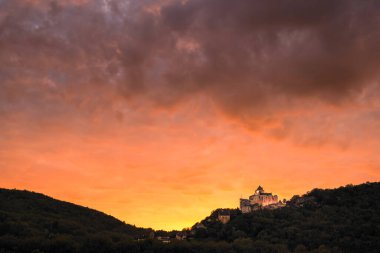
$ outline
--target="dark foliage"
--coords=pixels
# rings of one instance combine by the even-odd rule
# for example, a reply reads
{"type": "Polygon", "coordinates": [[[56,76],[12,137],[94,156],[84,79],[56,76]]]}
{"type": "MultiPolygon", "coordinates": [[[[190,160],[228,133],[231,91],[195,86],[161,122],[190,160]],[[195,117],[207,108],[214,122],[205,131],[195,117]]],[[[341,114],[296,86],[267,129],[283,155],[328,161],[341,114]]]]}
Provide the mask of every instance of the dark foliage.
{"type": "Polygon", "coordinates": [[[275,245],[294,252],[302,252],[314,250],[318,252],[379,252],[380,246],[380,183],[368,183],[356,186],[350,185],[331,190],[315,189],[302,196],[295,196],[288,202],[286,207],[273,210],[264,209],[247,214],[237,215],[232,215],[229,223],[223,225],[215,219],[216,211],[209,217],[202,221],[206,228],[193,228],[195,232],[195,237],[201,237],[205,239],[221,240],[236,243],[242,240],[252,248],[260,244],[260,248],[268,248],[268,251],[258,251],[262,252],[288,252],[269,249],[275,245]],[[247,240],[252,240],[249,244],[247,240]]]}
{"type": "Polygon", "coordinates": [[[152,230],[140,228],[127,224],[113,217],[92,209],[53,199],[44,195],[27,191],[12,190],[0,189],[0,247],[7,252],[30,252],[37,250],[44,252],[107,252],[109,247],[125,247],[128,243],[133,244],[136,237],[140,238],[147,237],[152,230]]]}
{"type": "MultiPolygon", "coordinates": [[[[52,199],[43,195],[25,191],[7,190],[0,190],[0,253],[26,252],[35,253],[47,253],[112,252],[155,252],[159,253],[182,252],[208,252],[212,253],[225,252],[237,253],[254,252],[284,252],[379,252],[380,246],[380,183],[368,183],[356,186],[351,185],[331,190],[315,189],[305,195],[293,197],[284,208],[272,210],[261,210],[248,214],[243,214],[237,209],[230,209],[231,221],[224,225],[217,220],[218,210],[186,232],[192,239],[181,241],[172,240],[170,244],[164,244],[155,239],[149,239],[153,230],[138,228],[124,223],[112,217],[91,209],[52,199]],[[138,238],[148,238],[144,240],[135,240],[138,238]]],[[[156,236],[174,236],[176,232],[156,231],[156,236]]]]}

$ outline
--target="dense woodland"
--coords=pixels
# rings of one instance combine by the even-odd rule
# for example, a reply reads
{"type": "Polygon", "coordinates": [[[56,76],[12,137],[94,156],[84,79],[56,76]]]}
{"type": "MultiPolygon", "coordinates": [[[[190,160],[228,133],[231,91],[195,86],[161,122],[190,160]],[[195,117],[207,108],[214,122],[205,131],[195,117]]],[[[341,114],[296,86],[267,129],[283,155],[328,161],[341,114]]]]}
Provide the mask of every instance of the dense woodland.
{"type": "Polygon", "coordinates": [[[166,232],[140,228],[127,224],[101,212],[69,203],[56,200],[41,194],[25,191],[0,189],[0,253],[24,252],[29,253],[68,253],[91,252],[95,253],[152,252],[208,252],[212,253],[225,252],[237,253],[256,252],[379,252],[380,246],[380,183],[368,183],[356,186],[351,185],[331,190],[315,189],[302,196],[294,196],[284,208],[273,210],[259,210],[249,214],[242,214],[238,209],[230,209],[231,221],[225,225],[217,220],[218,209],[192,228],[185,231],[188,237],[185,241],[172,239],[171,243],[165,244],[158,240],[157,236],[166,236],[175,237],[176,231],[166,232]]]}

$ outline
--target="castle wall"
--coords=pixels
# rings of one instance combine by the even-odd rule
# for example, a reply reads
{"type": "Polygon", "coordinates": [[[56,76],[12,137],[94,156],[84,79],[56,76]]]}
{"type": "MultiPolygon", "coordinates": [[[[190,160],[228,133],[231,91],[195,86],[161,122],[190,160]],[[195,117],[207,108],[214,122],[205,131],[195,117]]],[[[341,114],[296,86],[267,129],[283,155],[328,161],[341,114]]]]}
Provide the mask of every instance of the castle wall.
{"type": "Polygon", "coordinates": [[[251,195],[249,199],[251,205],[256,204],[263,205],[261,206],[266,206],[271,204],[276,203],[278,202],[278,198],[277,195],[273,196],[274,195],[251,195]]]}
{"type": "Polygon", "coordinates": [[[250,206],[241,206],[241,208],[240,208],[243,214],[244,213],[248,213],[252,211],[250,206]]]}

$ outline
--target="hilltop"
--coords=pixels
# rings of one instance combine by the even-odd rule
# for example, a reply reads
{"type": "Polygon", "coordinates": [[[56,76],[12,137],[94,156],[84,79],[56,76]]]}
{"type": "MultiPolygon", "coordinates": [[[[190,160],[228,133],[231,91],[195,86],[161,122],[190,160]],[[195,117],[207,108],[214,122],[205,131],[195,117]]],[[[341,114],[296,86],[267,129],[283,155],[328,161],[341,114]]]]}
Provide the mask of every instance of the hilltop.
{"type": "Polygon", "coordinates": [[[43,249],[49,252],[71,252],[85,249],[94,252],[101,252],[102,248],[112,244],[120,244],[133,242],[135,238],[148,236],[153,230],[140,228],[125,223],[111,216],[89,208],[54,199],[43,194],[27,191],[0,189],[0,248],[12,249],[18,252],[30,252],[31,249],[43,249]]]}
{"type": "Polygon", "coordinates": [[[239,209],[230,209],[231,219],[227,224],[222,224],[217,218],[219,210],[215,211],[199,223],[192,227],[191,233],[200,240],[209,240],[233,242],[240,242],[250,249],[267,248],[268,252],[275,252],[280,249],[297,251],[326,249],[326,252],[366,252],[377,252],[380,247],[380,183],[367,183],[355,186],[351,185],[334,189],[315,189],[301,196],[294,196],[284,207],[272,210],[264,209],[258,210],[251,213],[242,214],[239,209]]]}
{"type": "Polygon", "coordinates": [[[173,240],[175,232],[155,231],[156,236],[171,236],[171,243],[165,244],[155,239],[136,240],[151,237],[153,230],[135,227],[118,220],[113,217],[92,209],[53,199],[41,194],[25,191],[0,189],[0,253],[11,253],[15,252],[50,253],[105,252],[109,253],[138,252],[229,252],[234,253],[257,252],[367,252],[377,252],[380,247],[380,183],[367,183],[355,186],[351,185],[334,189],[315,189],[301,196],[295,196],[287,202],[285,207],[274,209],[262,209],[243,214],[239,209],[221,210],[230,212],[230,220],[224,224],[218,219],[219,209],[183,233],[188,237],[184,240],[173,240]]]}

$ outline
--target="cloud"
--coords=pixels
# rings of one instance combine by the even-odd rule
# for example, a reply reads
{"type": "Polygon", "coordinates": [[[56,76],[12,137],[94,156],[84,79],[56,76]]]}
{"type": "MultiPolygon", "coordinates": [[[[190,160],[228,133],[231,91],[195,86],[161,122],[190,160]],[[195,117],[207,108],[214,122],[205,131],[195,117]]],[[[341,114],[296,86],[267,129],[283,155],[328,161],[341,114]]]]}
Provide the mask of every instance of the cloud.
{"type": "Polygon", "coordinates": [[[375,84],[374,93],[378,93],[380,57],[379,2],[375,1],[242,1],[213,0],[165,1],[36,1],[0,1],[0,45],[1,111],[9,112],[26,105],[36,112],[49,102],[53,114],[60,110],[60,103],[84,104],[88,107],[95,107],[102,98],[106,105],[109,98],[105,90],[122,95],[127,101],[164,107],[170,107],[196,95],[208,96],[224,114],[241,122],[254,129],[261,124],[282,120],[283,116],[298,109],[305,100],[320,102],[338,106],[356,101],[370,86],[375,84]]]}

